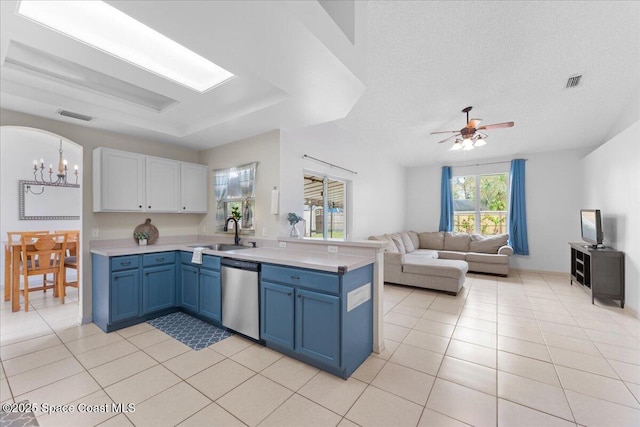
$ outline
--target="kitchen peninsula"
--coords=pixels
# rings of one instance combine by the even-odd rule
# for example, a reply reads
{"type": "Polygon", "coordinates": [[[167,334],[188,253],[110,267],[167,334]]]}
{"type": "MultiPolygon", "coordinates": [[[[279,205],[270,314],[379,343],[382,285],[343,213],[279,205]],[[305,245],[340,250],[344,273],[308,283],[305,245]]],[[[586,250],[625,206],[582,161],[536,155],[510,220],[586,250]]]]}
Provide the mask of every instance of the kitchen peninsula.
{"type": "Polygon", "coordinates": [[[381,276],[377,261],[379,248],[369,242],[338,242],[341,253],[328,253],[326,247],[312,242],[283,239],[278,248],[273,241],[262,241],[259,247],[224,251],[209,249],[202,250],[202,263],[192,263],[194,247],[208,245],[202,242],[167,243],[149,246],[97,246],[92,248],[93,322],[107,332],[177,311],[182,311],[217,325],[224,324],[224,311],[222,307],[221,277],[227,260],[259,263],[261,272],[255,283],[255,294],[259,294],[260,342],[273,349],[342,377],[346,378],[374,351],[381,351],[381,328],[377,325],[381,318],[381,276]]]}

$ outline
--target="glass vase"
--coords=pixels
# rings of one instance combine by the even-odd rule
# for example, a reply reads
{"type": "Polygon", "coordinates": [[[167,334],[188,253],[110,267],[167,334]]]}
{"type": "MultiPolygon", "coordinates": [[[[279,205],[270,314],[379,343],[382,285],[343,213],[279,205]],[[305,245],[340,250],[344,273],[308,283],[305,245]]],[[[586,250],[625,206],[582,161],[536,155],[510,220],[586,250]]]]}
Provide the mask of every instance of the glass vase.
{"type": "Polygon", "coordinates": [[[296,238],[300,237],[299,236],[299,232],[296,226],[296,224],[291,224],[291,228],[289,232],[289,237],[296,238]]]}

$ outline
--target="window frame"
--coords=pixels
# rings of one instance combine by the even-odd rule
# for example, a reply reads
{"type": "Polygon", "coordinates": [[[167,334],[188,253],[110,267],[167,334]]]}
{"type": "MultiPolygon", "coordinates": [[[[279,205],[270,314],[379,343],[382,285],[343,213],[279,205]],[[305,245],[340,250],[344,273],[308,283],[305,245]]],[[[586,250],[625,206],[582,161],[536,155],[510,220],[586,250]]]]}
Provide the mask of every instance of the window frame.
{"type": "MultiPolygon", "coordinates": [[[[305,206],[308,206],[304,197],[304,180],[309,176],[316,178],[322,178],[323,181],[322,194],[323,203],[322,208],[322,237],[314,237],[307,235],[306,223],[303,235],[307,238],[318,240],[330,240],[343,241],[348,240],[350,219],[349,212],[349,197],[351,185],[349,180],[333,175],[313,170],[305,169],[303,171],[303,213],[306,212],[305,206]],[[329,190],[328,185],[329,181],[333,181],[342,183],[344,193],[343,200],[343,238],[332,237],[328,237],[329,231],[329,212],[328,199],[327,195],[329,190]]],[[[311,221],[311,213],[309,218],[311,221]]]]}
{"type": "MultiPolygon", "coordinates": [[[[240,203],[242,216],[240,223],[239,234],[250,235],[255,235],[256,209],[255,203],[256,199],[256,192],[257,170],[258,162],[252,162],[228,168],[217,169],[213,170],[213,182],[215,205],[215,232],[225,233],[224,226],[227,220],[231,215],[231,204],[236,203],[240,203]],[[252,178],[248,187],[252,190],[246,195],[228,197],[227,192],[231,174],[238,170],[248,170],[252,178]],[[249,201],[252,218],[251,227],[245,227],[245,223],[242,219],[246,214],[244,205],[249,201]],[[226,176],[226,181],[223,185],[225,188],[222,196],[218,199],[217,192],[219,188],[217,181],[219,176],[226,176]],[[218,214],[222,208],[222,217],[218,214]]],[[[235,232],[232,227],[229,227],[226,233],[231,234],[235,232]]],[[[237,184],[241,187],[241,183],[237,184]]]]}
{"type": "Polygon", "coordinates": [[[453,232],[461,232],[457,228],[456,214],[462,214],[473,215],[474,219],[474,230],[468,230],[466,232],[485,235],[482,231],[482,215],[494,212],[504,214],[504,221],[502,221],[500,227],[505,228],[504,233],[487,234],[487,235],[508,234],[506,228],[508,223],[509,211],[510,185],[510,173],[507,171],[485,171],[487,172],[465,173],[461,173],[453,174],[451,181],[451,187],[454,203],[456,199],[455,183],[458,178],[468,178],[473,177],[475,181],[474,190],[474,211],[456,211],[455,206],[453,213],[454,220],[453,227],[453,232]],[[498,176],[504,174],[506,183],[505,192],[506,199],[505,202],[505,210],[496,211],[488,210],[482,210],[481,201],[481,177],[486,176],[498,176]]]}

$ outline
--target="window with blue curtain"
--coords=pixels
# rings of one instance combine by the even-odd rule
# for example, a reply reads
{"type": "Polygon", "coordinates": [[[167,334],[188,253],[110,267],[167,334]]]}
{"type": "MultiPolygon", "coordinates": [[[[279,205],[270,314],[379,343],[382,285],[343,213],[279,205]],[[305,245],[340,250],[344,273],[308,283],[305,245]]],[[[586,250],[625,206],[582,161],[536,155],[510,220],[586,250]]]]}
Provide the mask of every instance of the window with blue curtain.
{"type": "Polygon", "coordinates": [[[450,166],[442,166],[441,191],[441,209],[439,231],[452,231],[453,229],[454,210],[453,203],[453,198],[451,182],[452,176],[452,170],[450,166]]]}
{"type": "Polygon", "coordinates": [[[510,186],[510,196],[508,222],[509,237],[509,241],[514,250],[514,254],[525,255],[529,255],[527,228],[526,207],[525,182],[525,159],[515,159],[511,162],[510,177],[511,181],[510,186]]]}

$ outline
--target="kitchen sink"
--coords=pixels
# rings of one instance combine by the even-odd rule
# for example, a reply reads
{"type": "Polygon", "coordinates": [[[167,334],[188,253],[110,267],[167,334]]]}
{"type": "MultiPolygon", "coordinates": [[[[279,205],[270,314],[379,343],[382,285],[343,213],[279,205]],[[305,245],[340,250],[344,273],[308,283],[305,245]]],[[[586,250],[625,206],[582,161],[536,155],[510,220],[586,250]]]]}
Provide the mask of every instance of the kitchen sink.
{"type": "Polygon", "coordinates": [[[251,247],[249,246],[238,245],[228,244],[207,244],[209,245],[202,244],[204,245],[193,245],[187,246],[192,248],[201,247],[208,249],[222,251],[227,251],[244,249],[248,249],[251,247]]]}

